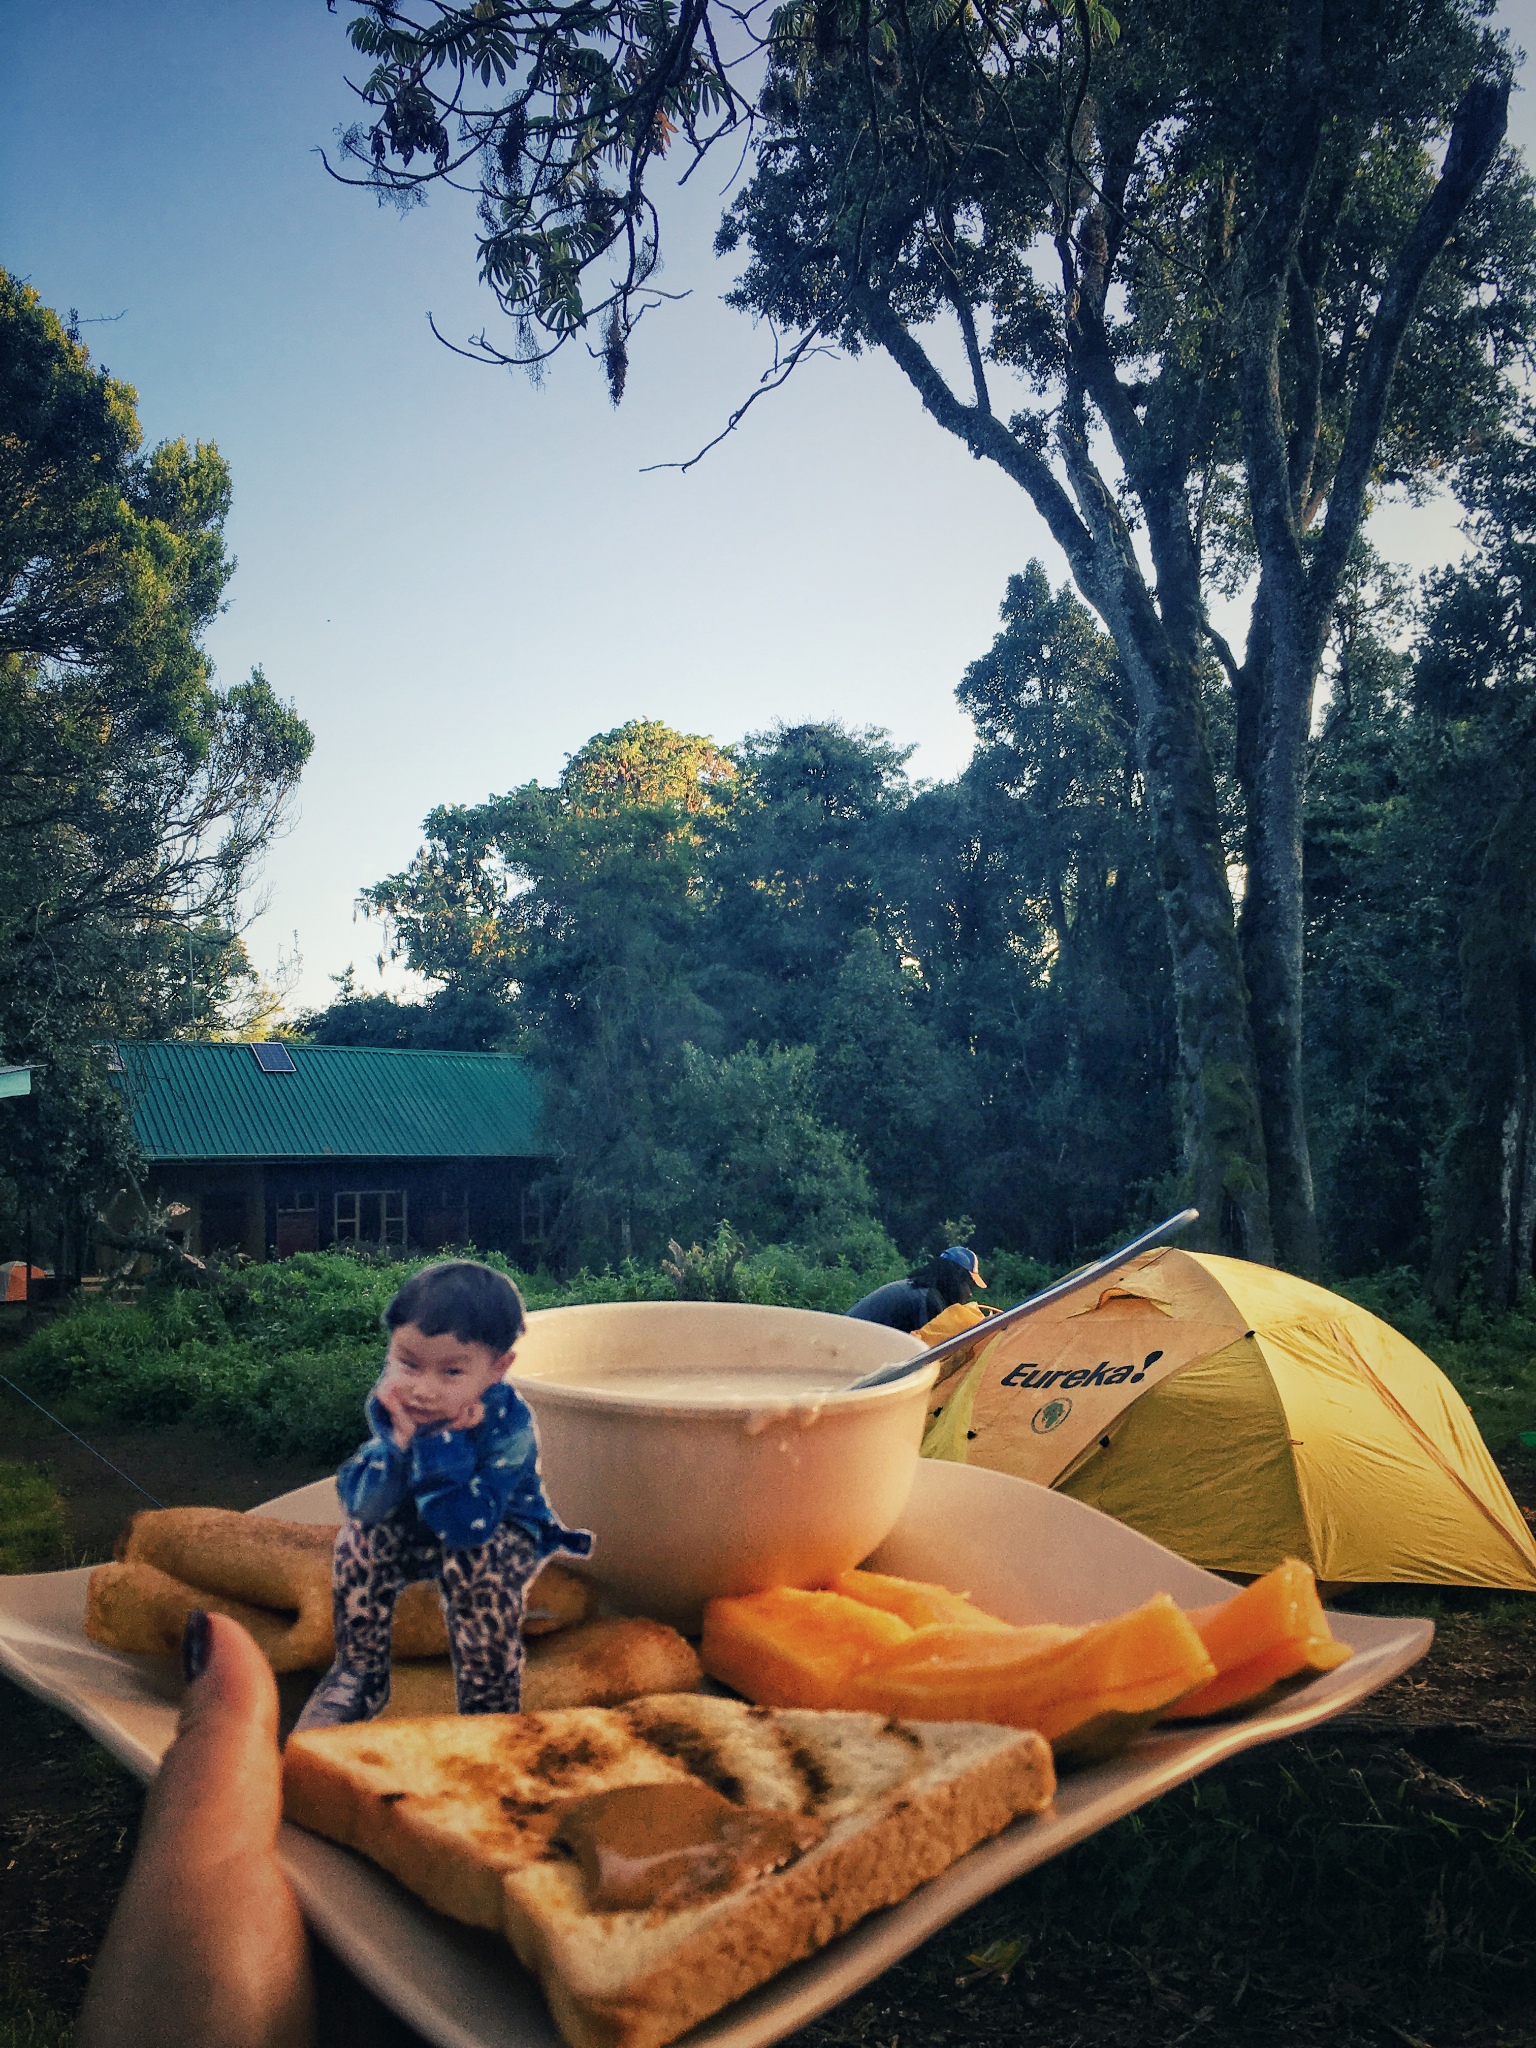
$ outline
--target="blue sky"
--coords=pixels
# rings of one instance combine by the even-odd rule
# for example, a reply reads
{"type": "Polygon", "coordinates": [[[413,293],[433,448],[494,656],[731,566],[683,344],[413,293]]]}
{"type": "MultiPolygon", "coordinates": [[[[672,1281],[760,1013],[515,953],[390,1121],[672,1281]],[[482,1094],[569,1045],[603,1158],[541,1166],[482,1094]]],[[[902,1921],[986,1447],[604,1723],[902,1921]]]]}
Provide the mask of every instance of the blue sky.
{"type": "MultiPolygon", "coordinates": [[[[687,478],[642,467],[695,452],[751,387],[768,356],[768,338],[718,302],[730,275],[708,255],[728,160],[669,203],[666,286],[692,295],[644,322],[619,412],[584,353],[556,361],[542,385],[459,361],[431,337],[426,313],[455,336],[476,331],[494,309],[475,283],[469,216],[439,201],[402,218],[328,179],[316,153],[350,115],[343,20],[314,0],[0,0],[0,261],[60,309],[78,308],[95,357],[137,387],[146,433],[216,440],[235,475],[229,539],[240,566],[209,644],[225,684],[258,663],[316,730],[292,830],[268,860],[251,952],[268,969],[297,942],[303,965],[294,1001],[321,1001],[349,961],[372,983],[382,932],[353,914],[357,890],[409,860],[427,809],[552,776],[590,734],[643,715],[730,741],[779,719],[836,716],[916,745],[915,773],[947,777],[969,758],[970,729],[952,701],[963,667],[989,646],[1006,577],[1034,554],[1063,567],[1023,495],[930,424],[904,380],[880,359],[813,362],[687,478]]],[[[1455,550],[1450,521],[1436,512],[1388,515],[1378,537],[1396,556],[1427,564],[1455,550]]],[[[1536,0],[1501,9],[1519,40],[1536,47],[1536,0]]],[[[1524,95],[1513,120],[1527,146],[1536,126],[1524,95]]]]}

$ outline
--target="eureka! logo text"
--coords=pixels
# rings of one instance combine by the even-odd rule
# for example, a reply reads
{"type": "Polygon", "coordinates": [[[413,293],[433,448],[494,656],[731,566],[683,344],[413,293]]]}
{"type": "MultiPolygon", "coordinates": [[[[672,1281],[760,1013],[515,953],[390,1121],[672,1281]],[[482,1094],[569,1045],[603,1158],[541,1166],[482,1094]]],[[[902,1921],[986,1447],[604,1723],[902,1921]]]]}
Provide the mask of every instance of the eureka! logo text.
{"type": "Polygon", "coordinates": [[[1102,1362],[1096,1369],[1082,1368],[1063,1371],[1050,1370],[1042,1372],[1038,1363],[1020,1363],[1002,1378],[1000,1386],[1040,1389],[1056,1385],[1063,1391],[1092,1386],[1108,1387],[1140,1381],[1153,1364],[1165,1354],[1159,1349],[1148,1353],[1139,1369],[1132,1365],[1111,1366],[1109,1361],[1102,1362]]]}

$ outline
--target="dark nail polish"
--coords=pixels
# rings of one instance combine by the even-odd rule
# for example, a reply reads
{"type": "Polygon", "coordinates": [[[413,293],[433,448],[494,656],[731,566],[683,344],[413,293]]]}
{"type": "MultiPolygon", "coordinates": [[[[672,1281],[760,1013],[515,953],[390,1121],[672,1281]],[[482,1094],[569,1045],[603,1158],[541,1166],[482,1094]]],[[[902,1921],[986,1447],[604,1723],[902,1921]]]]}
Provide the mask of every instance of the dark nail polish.
{"type": "Polygon", "coordinates": [[[198,1607],[189,1611],[184,1630],[182,1648],[182,1663],[185,1680],[190,1684],[202,1675],[207,1663],[210,1644],[210,1627],[208,1613],[198,1607]]]}

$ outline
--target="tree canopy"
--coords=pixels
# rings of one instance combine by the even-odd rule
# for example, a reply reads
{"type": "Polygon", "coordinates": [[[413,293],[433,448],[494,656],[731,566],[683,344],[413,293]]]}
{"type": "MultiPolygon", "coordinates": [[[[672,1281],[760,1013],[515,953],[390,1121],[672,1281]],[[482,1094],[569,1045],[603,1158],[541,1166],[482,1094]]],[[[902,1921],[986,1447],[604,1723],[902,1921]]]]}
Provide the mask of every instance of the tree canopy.
{"type": "Polygon", "coordinates": [[[0,271],[0,1042],[8,1058],[42,1065],[36,1093],[0,1124],[0,1203],[53,1221],[75,1217],[131,1165],[131,1148],[96,1040],[228,1028],[258,986],[239,939],[242,897],[311,749],[310,731],[259,673],[226,690],[216,689],[202,641],[233,570],[222,539],[230,501],[230,473],[215,447],[174,441],[143,449],[133,390],[92,364],[80,340],[26,287],[0,271]]]}
{"type": "Polygon", "coordinates": [[[970,7],[788,0],[759,36],[756,16],[701,0],[656,14],[614,6],[562,11],[558,25],[513,0],[405,11],[380,0],[353,18],[353,42],[380,60],[360,86],[373,118],[351,138],[375,185],[402,198],[449,174],[480,185],[482,271],[522,328],[508,361],[607,321],[595,348],[621,391],[625,336],[655,283],[656,219],[649,192],[669,143],[699,152],[724,128],[746,122],[752,174],[728,213],[717,247],[747,259],[733,298],[783,336],[780,376],[814,348],[883,349],[938,424],[1024,489],[1063,551],[1078,590],[1110,631],[1128,685],[1174,996],[1185,1178],[1219,1242],[1308,1267],[1318,1255],[1305,1085],[1303,821],[1312,714],[1372,496],[1452,480],[1508,413],[1536,314],[1536,214],[1526,173],[1503,145],[1512,58],[1471,0],[1384,0],[1368,9],[1268,0],[1237,13],[1211,0],[970,7]],[[1235,649],[1213,623],[1214,600],[1249,598],[1247,643],[1235,649]],[[765,68],[753,105],[736,87],[755,51],[765,68]],[[1213,724],[1232,730],[1230,760],[1213,741],[1213,724]],[[1244,876],[1239,918],[1227,876],[1244,876]]]}

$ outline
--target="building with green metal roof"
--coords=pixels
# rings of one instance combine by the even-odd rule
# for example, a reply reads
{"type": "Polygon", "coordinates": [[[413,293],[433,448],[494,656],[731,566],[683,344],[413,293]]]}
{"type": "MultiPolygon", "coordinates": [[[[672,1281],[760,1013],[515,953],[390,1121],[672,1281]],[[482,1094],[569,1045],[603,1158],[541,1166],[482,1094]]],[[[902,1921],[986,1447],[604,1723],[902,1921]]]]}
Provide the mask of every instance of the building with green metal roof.
{"type": "Polygon", "coordinates": [[[538,1079],[523,1060],[504,1054],[269,1043],[120,1041],[104,1049],[149,1169],[145,1192],[154,1200],[186,1211],[177,1221],[189,1250],[202,1254],[235,1248],[257,1259],[346,1244],[407,1249],[472,1244],[517,1254],[538,1248],[544,1227],[534,1187],[550,1156],[541,1134],[538,1079]]]}

